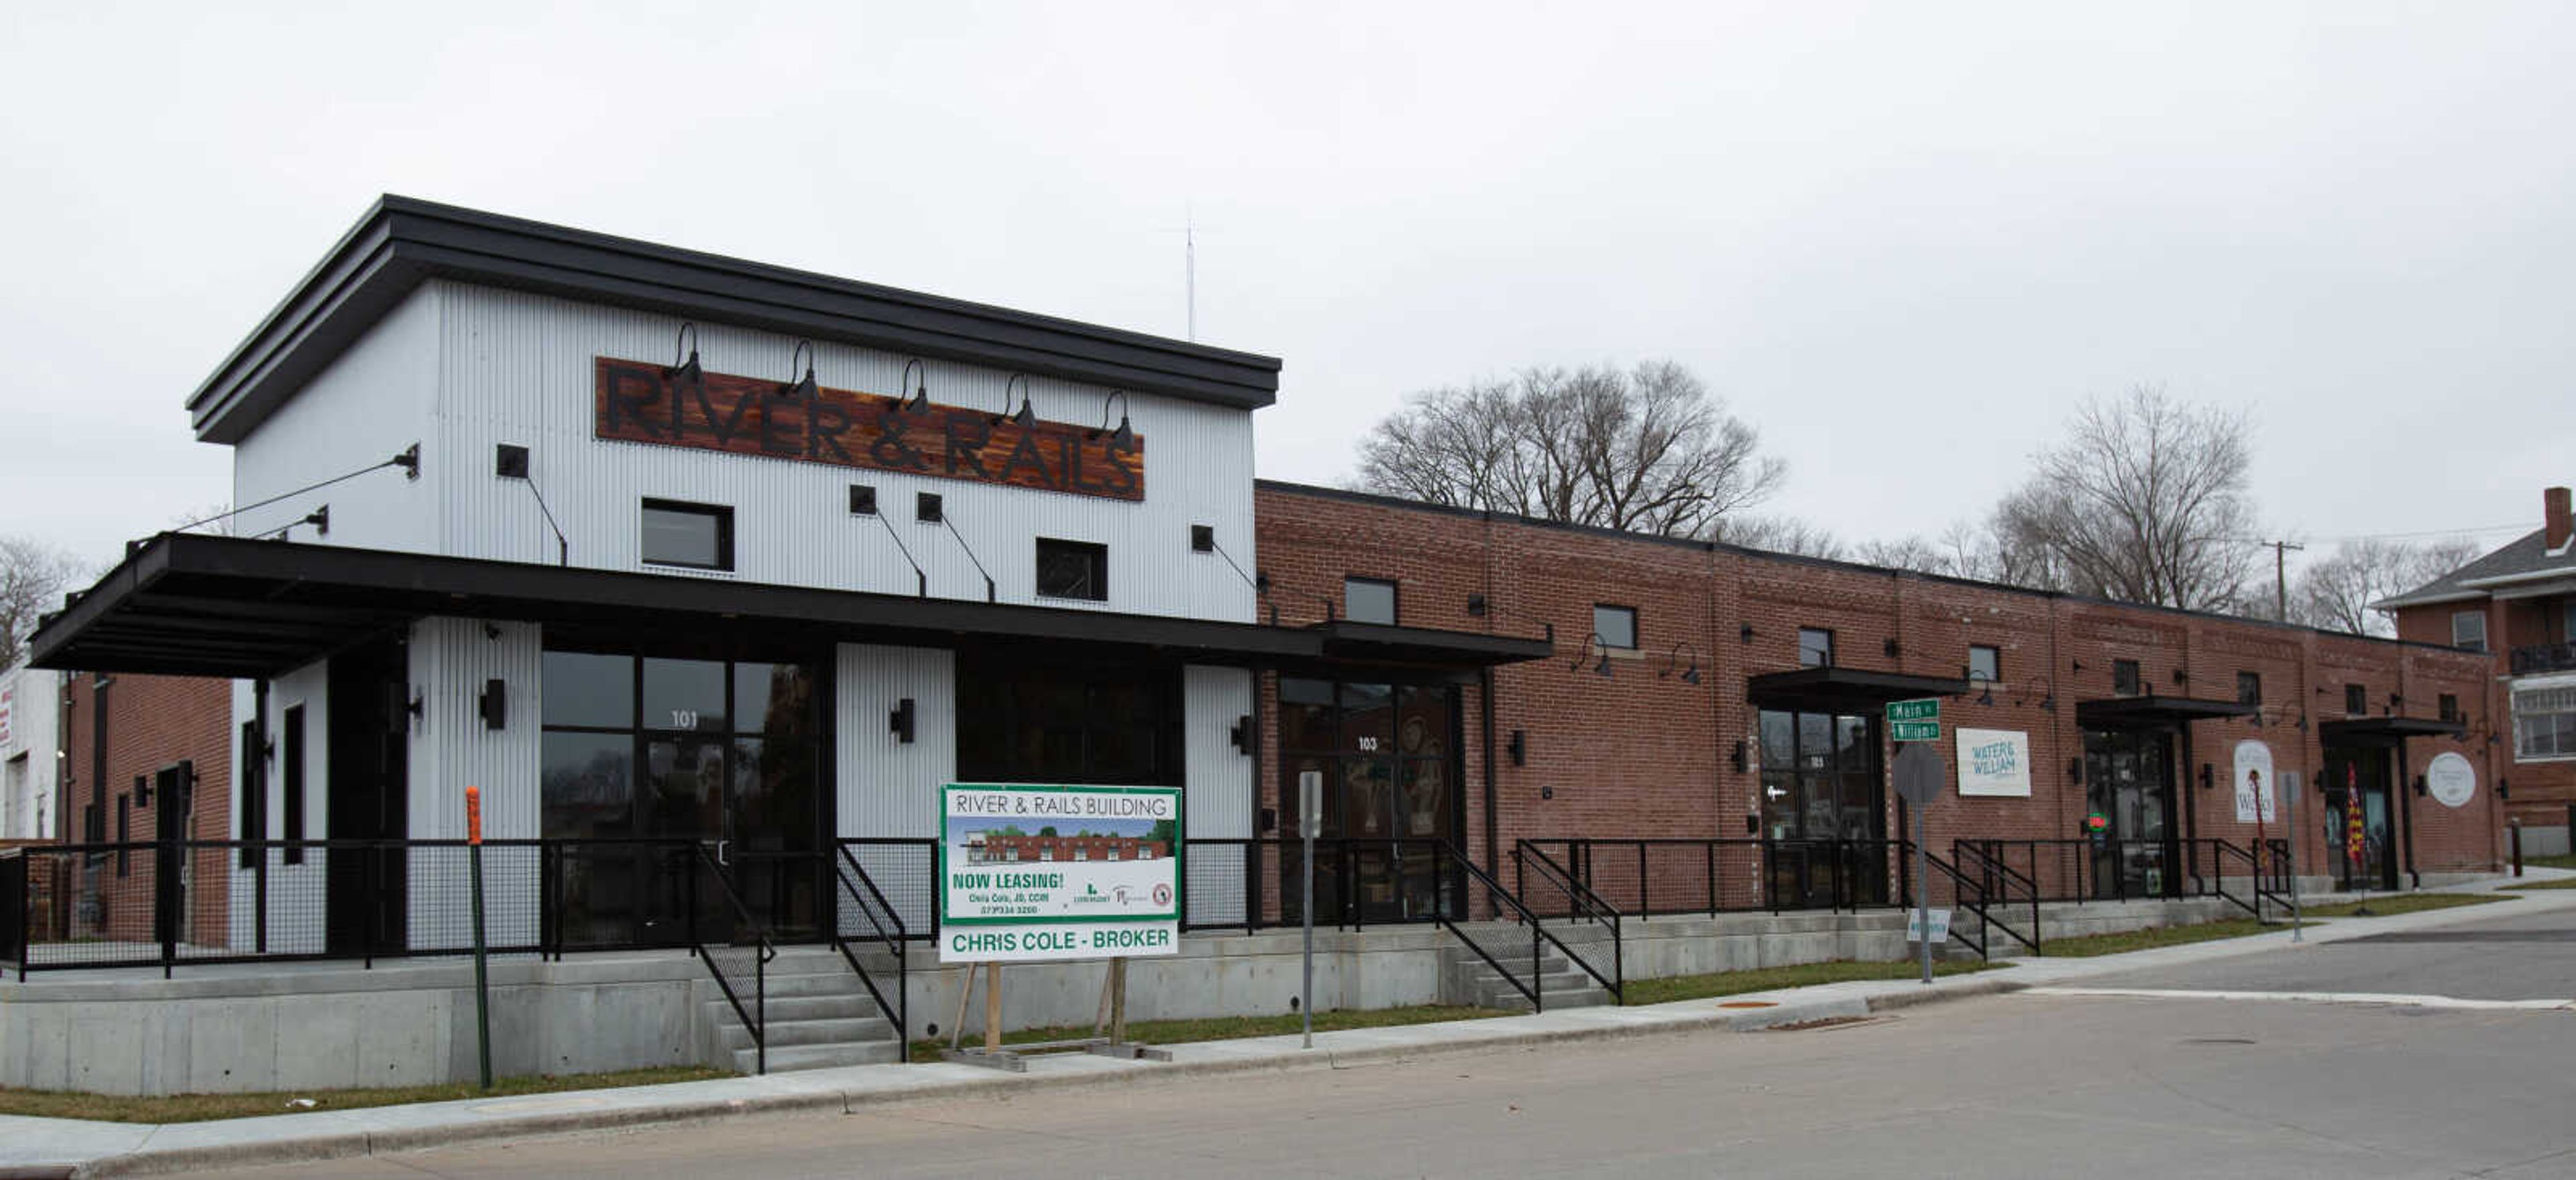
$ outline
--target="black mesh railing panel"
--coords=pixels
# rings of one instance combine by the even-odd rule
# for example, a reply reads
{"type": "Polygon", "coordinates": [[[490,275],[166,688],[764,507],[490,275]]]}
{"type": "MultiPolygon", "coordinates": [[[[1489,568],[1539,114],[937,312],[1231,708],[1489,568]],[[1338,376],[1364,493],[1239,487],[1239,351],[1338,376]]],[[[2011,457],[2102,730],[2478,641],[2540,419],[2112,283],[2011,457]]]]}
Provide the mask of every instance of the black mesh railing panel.
{"type": "Polygon", "coordinates": [[[875,885],[888,908],[899,921],[908,939],[934,939],[938,929],[937,842],[928,838],[859,838],[839,840],[839,847],[875,885]]]}

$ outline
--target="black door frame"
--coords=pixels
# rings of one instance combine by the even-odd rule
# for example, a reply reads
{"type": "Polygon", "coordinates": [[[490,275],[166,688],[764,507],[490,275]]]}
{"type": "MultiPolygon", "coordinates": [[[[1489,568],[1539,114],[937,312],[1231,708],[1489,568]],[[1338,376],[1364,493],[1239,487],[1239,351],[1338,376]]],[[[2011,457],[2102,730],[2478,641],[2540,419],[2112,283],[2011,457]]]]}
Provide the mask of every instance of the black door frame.
{"type": "MultiPolygon", "coordinates": [[[[1793,870],[1802,887],[1794,898],[1770,896],[1779,908],[1812,908],[1844,896],[1838,882],[1847,878],[1864,894],[1849,901],[1885,901],[1885,858],[1877,855],[1888,839],[1889,807],[1883,712],[1756,705],[1755,742],[1760,745],[1763,714],[1776,713],[1789,718],[1791,764],[1786,770],[1794,785],[1788,793],[1800,833],[1788,839],[1800,842],[1800,847],[1772,850],[1773,861],[1765,875],[1766,896],[1778,893],[1785,874],[1793,870]],[[1839,721],[1853,717],[1865,723],[1863,742],[1869,797],[1859,809],[1870,817],[1871,832],[1855,839],[1880,843],[1879,850],[1865,846],[1845,851],[1842,860],[1827,862],[1825,884],[1819,889],[1811,842],[1843,840],[1842,821],[1855,805],[1842,796],[1847,770],[1839,765],[1812,774],[1796,763],[1803,750],[1799,718],[1816,715],[1827,719],[1830,744],[1838,748],[1839,721]],[[1810,803],[1808,788],[1819,774],[1832,783],[1833,831],[1820,835],[1806,831],[1810,803]]],[[[1771,796],[1768,782],[1757,782],[1761,797],[1761,834],[1767,844],[1774,839],[1770,821],[1771,796]]],[[[1768,759],[1764,758],[1760,777],[1775,772],[1768,759]]]]}
{"type": "Polygon", "coordinates": [[[2084,763],[2088,812],[2095,809],[2096,798],[2110,799],[2111,805],[2098,809],[2113,825],[2106,835],[2107,847],[2093,852],[2096,899],[2133,896],[2178,897],[2183,895],[2183,840],[2188,839],[2190,793],[2186,788],[2188,770],[2182,763],[2188,749],[2188,734],[2173,725],[2078,728],[2078,743],[2084,763]],[[2123,841],[2143,841],[2147,838],[2123,833],[2115,793],[2118,786],[2107,777],[2107,757],[2097,760],[2091,739],[2097,734],[2106,739],[2158,743],[2162,783],[2153,789],[2160,799],[2165,829],[2160,842],[2157,888],[2133,891],[2128,888],[2126,868],[2117,852],[2123,841]],[[2119,875],[2115,878],[2101,869],[2106,854],[2119,875]]]}
{"type": "Polygon", "coordinates": [[[2367,833],[2367,795],[2382,795],[2385,831],[2375,863],[2365,866],[2372,876],[2368,888],[2380,891],[2397,891],[2400,877],[2399,855],[2401,839],[2411,843],[2411,830],[2402,831],[2401,808],[2404,798],[2402,746],[2373,743],[2369,744],[2340,744],[2324,748],[2324,764],[2330,777],[2337,766],[2376,767],[2375,771],[2348,774],[2352,784],[2328,783],[2319,792],[2326,805],[2321,809],[2333,825],[2327,847],[2335,871],[2332,875],[2339,889],[2350,892],[2355,881],[2343,834],[2353,807],[2360,807],[2367,833]]]}
{"type": "MultiPolygon", "coordinates": [[[[1290,745],[1286,737],[1288,706],[1284,699],[1274,703],[1281,737],[1273,781],[1277,836],[1293,836],[1298,815],[1295,758],[1329,758],[1323,802],[1327,822],[1322,841],[1441,839],[1464,854],[1467,846],[1467,785],[1463,771],[1465,730],[1463,684],[1454,678],[1362,668],[1280,670],[1277,684],[1299,679],[1330,686],[1336,741],[1331,751],[1290,745]],[[1442,771],[1449,815],[1442,830],[1427,838],[1392,830],[1381,837],[1365,836],[1346,830],[1346,783],[1339,767],[1346,760],[1375,758],[1392,768],[1394,786],[1389,801],[1400,799],[1403,765],[1414,758],[1395,748],[1380,753],[1339,749],[1346,686],[1354,684],[1387,685],[1391,691],[1388,709],[1399,710],[1396,701],[1405,688],[1439,690],[1445,695],[1442,771]]],[[[1358,899],[1325,896],[1319,891],[1340,889],[1345,872],[1354,885],[1362,871],[1359,855],[1342,867],[1331,849],[1318,849],[1318,920],[1329,913],[1360,912],[1364,922],[1396,920],[1386,915],[1356,911],[1358,899]]],[[[1296,895],[1290,887],[1296,867],[1292,853],[1277,857],[1279,897],[1284,904],[1296,895]]],[[[1464,887],[1462,881],[1433,882],[1434,891],[1464,887]]]]}
{"type": "MultiPolygon", "coordinates": [[[[408,839],[408,753],[413,700],[406,634],[391,631],[331,655],[325,675],[326,839],[338,841],[395,841],[408,839]]],[[[326,851],[326,948],[336,956],[407,946],[407,856],[400,848],[326,851]]]]}

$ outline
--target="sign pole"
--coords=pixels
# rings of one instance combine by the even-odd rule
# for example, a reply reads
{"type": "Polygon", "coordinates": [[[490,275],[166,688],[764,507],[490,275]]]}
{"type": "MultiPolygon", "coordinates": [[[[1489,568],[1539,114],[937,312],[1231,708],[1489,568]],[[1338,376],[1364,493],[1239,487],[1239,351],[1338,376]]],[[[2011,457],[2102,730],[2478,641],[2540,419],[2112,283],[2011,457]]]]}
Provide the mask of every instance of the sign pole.
{"type": "Polygon", "coordinates": [[[487,1092],[494,1086],[491,1052],[485,903],[483,881],[482,819],[479,788],[470,785],[465,788],[471,909],[480,1086],[487,1092]]]}
{"type": "Polygon", "coordinates": [[[1001,967],[1000,961],[987,961],[985,965],[984,1047],[986,1054],[998,1054],[1001,1049],[1001,1023],[1002,1015],[999,983],[1001,967]]]}
{"type": "Polygon", "coordinates": [[[2287,840],[2288,854],[2289,887],[2293,924],[2293,943],[2303,942],[2303,920],[2301,911],[2300,888],[2296,850],[2300,838],[2301,824],[2298,786],[2294,784],[2288,788],[2289,823],[2292,834],[2287,840]]]}
{"type": "Polygon", "coordinates": [[[1299,824],[1303,849],[1301,922],[1303,930],[1302,975],[1300,1002],[1302,1022],[1302,1048],[1311,1050],[1313,1030],[1313,978],[1315,843],[1320,826],[1321,771],[1309,770],[1300,772],[1300,809],[1299,824]]]}
{"type": "Polygon", "coordinates": [[[1926,808],[1920,804],[1911,808],[1914,814],[1918,921],[1922,928],[1921,949],[1921,981],[1929,985],[1933,980],[1931,926],[1928,903],[1931,883],[1928,874],[1928,850],[1926,844],[1926,808]]]}

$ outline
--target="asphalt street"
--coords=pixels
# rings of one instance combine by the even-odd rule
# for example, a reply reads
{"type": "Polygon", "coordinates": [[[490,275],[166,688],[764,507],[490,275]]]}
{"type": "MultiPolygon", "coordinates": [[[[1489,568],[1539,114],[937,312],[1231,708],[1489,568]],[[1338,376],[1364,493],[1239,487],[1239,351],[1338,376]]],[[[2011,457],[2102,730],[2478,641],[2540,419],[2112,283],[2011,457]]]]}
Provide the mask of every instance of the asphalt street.
{"type": "MultiPolygon", "coordinates": [[[[239,1177],[565,1176],[625,1180],[874,1176],[1643,1176],[2564,1177],[2576,1172],[2576,1012],[2161,997],[2015,994],[1968,1000],[1832,1027],[1753,1033],[1716,1032],[1427,1058],[1346,1068],[1248,1074],[867,1107],[843,1116],[790,1116],[219,1173],[239,1177]]],[[[2576,912],[2490,919],[2426,935],[2269,952],[2183,971],[2135,974],[2119,987],[2199,990],[2370,991],[2534,999],[2566,991],[2576,912]]]]}

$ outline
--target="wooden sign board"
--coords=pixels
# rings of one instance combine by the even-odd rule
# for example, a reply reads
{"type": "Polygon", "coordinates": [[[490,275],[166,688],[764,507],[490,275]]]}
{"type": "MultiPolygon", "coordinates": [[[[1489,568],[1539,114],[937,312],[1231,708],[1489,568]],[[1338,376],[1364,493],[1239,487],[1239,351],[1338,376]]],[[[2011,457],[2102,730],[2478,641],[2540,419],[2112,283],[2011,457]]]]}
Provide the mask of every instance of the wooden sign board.
{"type": "Polygon", "coordinates": [[[991,412],[935,404],[920,412],[899,412],[895,397],[820,387],[809,397],[787,394],[776,380],[706,372],[697,383],[673,382],[660,364],[595,357],[595,437],[995,484],[1132,502],[1144,500],[1144,438],[1136,435],[1132,447],[1117,446],[1113,434],[1077,424],[1041,421],[1025,428],[1008,420],[994,422],[991,412]]]}

